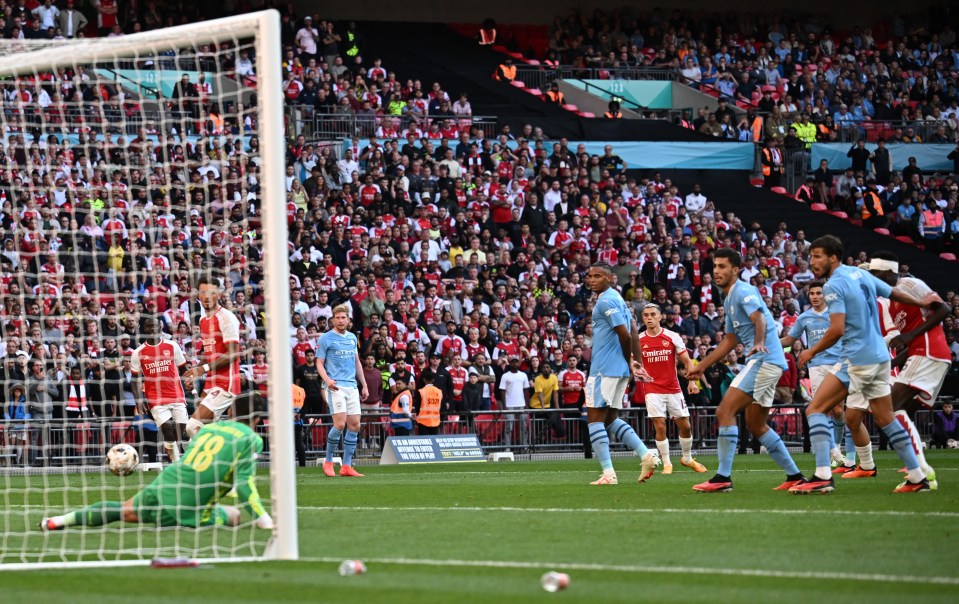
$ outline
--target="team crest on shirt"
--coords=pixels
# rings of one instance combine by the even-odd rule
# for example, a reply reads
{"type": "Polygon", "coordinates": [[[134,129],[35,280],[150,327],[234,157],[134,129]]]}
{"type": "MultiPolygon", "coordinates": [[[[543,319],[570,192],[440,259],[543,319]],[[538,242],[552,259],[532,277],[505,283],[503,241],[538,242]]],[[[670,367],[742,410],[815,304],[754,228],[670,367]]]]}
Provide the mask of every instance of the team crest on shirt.
{"type": "Polygon", "coordinates": [[[171,352],[168,350],[164,350],[163,352],[163,356],[166,357],[167,357],[171,356],[171,352]]]}

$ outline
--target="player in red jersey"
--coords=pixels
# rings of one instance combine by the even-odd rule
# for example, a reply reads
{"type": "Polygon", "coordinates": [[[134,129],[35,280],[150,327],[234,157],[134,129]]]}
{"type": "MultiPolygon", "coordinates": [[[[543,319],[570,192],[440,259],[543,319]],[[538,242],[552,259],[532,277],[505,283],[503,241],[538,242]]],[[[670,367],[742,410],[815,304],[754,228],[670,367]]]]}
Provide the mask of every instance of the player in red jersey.
{"type": "Polygon", "coordinates": [[[184,391],[180,377],[180,371],[186,364],[186,359],[179,345],[171,340],[161,340],[160,323],[155,317],[149,317],[143,322],[146,341],[134,350],[131,359],[131,371],[141,379],[133,382],[134,393],[139,409],[144,399],[162,435],[164,448],[170,460],[175,462],[180,456],[180,435],[188,420],[184,391]]]}
{"type": "MultiPolygon", "coordinates": [[[[891,396],[896,418],[910,435],[917,458],[933,490],[938,488],[936,473],[926,462],[919,433],[909,415],[921,407],[932,408],[951,365],[951,352],[946,341],[942,322],[950,313],[950,307],[939,299],[927,309],[891,300],[888,311],[901,334],[889,341],[890,348],[894,350],[904,347],[907,358],[902,369],[893,381],[891,396]]],[[[898,257],[890,252],[876,252],[870,263],[870,273],[891,285],[906,291],[915,298],[922,299],[934,292],[922,280],[912,277],[898,278],[898,257]]]]}
{"type": "MultiPolygon", "coordinates": [[[[654,424],[656,442],[663,465],[662,474],[672,474],[672,468],[666,423],[667,413],[678,425],[682,454],[681,464],[698,472],[706,472],[706,468],[691,456],[692,441],[689,413],[677,375],[677,360],[683,363],[687,372],[692,371],[693,363],[679,334],[661,327],[662,311],[657,304],[647,304],[640,314],[646,329],[638,334],[643,360],[642,364],[651,379],[644,383],[647,412],[654,424]]],[[[689,387],[692,394],[698,393],[698,385],[692,380],[689,387]]]]}
{"type": "Polygon", "coordinates": [[[187,434],[192,438],[205,424],[219,420],[222,413],[230,407],[235,396],[240,393],[240,378],[239,361],[240,355],[239,322],[234,314],[219,304],[221,288],[217,280],[211,277],[201,277],[198,282],[198,295],[205,314],[200,320],[200,326],[203,349],[203,364],[188,370],[183,377],[189,381],[204,376],[203,395],[187,425],[187,434]]]}

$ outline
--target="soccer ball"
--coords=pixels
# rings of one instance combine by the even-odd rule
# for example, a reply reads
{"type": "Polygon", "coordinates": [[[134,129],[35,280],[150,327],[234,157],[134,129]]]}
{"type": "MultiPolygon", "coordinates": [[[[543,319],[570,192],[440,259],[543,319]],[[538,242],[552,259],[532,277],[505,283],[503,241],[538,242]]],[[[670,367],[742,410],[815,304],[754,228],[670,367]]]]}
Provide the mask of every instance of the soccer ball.
{"type": "Polygon", "coordinates": [[[135,470],[139,463],[139,455],[136,449],[128,444],[119,444],[112,447],[109,451],[106,458],[107,465],[109,469],[114,475],[121,476],[125,476],[130,474],[135,470]]]}

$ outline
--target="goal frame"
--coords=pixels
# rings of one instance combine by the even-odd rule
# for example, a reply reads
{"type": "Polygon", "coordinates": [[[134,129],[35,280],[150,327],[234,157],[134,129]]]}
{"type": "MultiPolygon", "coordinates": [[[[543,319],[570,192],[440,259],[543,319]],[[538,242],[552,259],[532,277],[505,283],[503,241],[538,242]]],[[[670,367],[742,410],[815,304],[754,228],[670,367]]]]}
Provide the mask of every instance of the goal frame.
{"type": "MultiPolygon", "coordinates": [[[[287,250],[288,230],[285,208],[285,142],[282,88],[280,13],[273,9],[113,38],[101,38],[70,41],[47,48],[0,57],[0,76],[33,75],[33,71],[52,69],[64,63],[64,49],[69,49],[69,61],[74,64],[90,63],[108,56],[134,56],[154,53],[158,45],[173,48],[219,43],[253,36],[256,56],[259,137],[261,153],[261,201],[264,244],[265,304],[271,315],[266,321],[267,351],[269,362],[269,391],[274,402],[269,409],[271,508],[276,527],[261,557],[210,558],[215,562],[246,562],[264,560],[298,560],[298,529],[296,501],[295,454],[292,406],[289,402],[292,383],[286,316],[290,303],[288,254],[287,250]]],[[[107,560],[0,564],[0,570],[64,569],[147,565],[148,559],[107,560]]]]}

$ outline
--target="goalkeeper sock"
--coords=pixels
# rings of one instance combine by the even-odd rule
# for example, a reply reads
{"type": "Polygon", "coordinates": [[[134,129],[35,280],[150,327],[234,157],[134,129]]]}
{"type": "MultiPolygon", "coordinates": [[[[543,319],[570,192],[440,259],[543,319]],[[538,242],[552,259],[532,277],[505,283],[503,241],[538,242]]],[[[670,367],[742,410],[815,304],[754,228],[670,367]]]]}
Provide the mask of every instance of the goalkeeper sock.
{"type": "Polygon", "coordinates": [[[93,526],[99,526],[117,521],[122,518],[122,503],[118,501],[106,501],[96,503],[85,508],[60,516],[52,517],[50,520],[57,526],[66,527],[78,525],[93,526]]]}
{"type": "Polygon", "coordinates": [[[342,465],[347,466],[352,466],[352,460],[357,446],[358,436],[358,432],[351,431],[347,430],[344,440],[344,452],[342,465]]]}
{"type": "Polygon", "coordinates": [[[595,422],[587,424],[592,448],[598,459],[603,470],[604,474],[615,474],[611,458],[609,446],[609,438],[606,428],[602,422],[595,422]]]}
{"type": "Polygon", "coordinates": [[[332,463],[334,454],[339,445],[340,437],[341,439],[342,432],[334,427],[329,430],[327,443],[325,461],[328,463],[332,463]]]}
{"type": "Polygon", "coordinates": [[[662,463],[665,466],[671,466],[669,441],[665,440],[661,441],[657,440],[656,445],[659,452],[662,463]]]}
{"type": "Polygon", "coordinates": [[[692,450],[693,438],[691,437],[681,437],[680,435],[679,439],[681,447],[682,455],[682,460],[688,462],[692,461],[691,448],[692,450]]]}
{"type": "Polygon", "coordinates": [[[637,456],[641,458],[646,455],[648,449],[631,426],[622,419],[617,418],[608,426],[608,432],[616,437],[617,440],[636,452],[637,456]]]}

